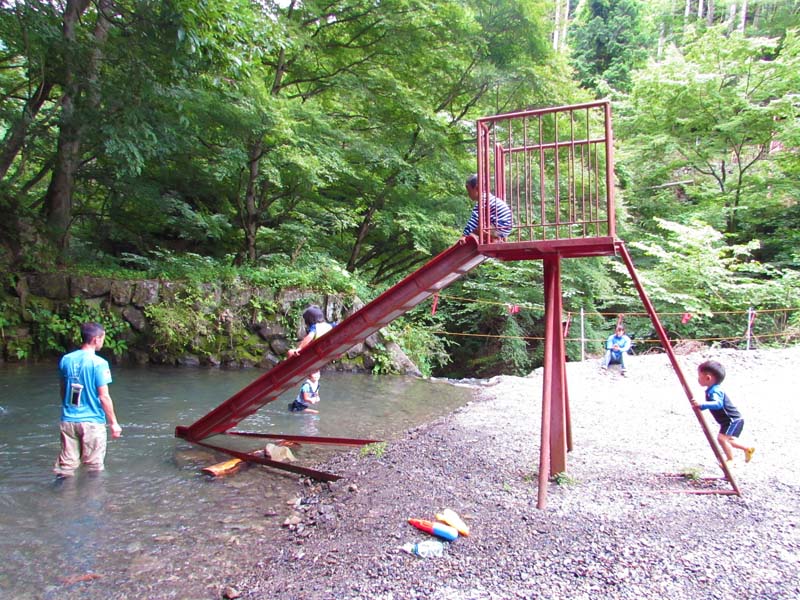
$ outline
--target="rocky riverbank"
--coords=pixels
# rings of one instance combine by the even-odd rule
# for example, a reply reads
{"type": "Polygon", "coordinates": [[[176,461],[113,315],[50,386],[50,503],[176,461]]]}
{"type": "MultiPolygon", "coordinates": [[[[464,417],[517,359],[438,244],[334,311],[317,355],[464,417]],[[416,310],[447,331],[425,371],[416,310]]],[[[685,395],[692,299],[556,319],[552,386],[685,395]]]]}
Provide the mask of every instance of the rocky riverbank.
{"type": "MultiPolygon", "coordinates": [[[[92,320],[104,323],[108,333],[106,348],[116,362],[237,368],[255,367],[267,370],[278,364],[306,333],[301,314],[311,304],[320,305],[329,323],[341,321],[363,305],[358,298],[296,289],[274,290],[249,284],[241,280],[203,283],[183,283],[152,279],[132,280],[54,272],[12,275],[14,286],[0,287],[0,321],[5,323],[0,340],[0,361],[16,362],[52,354],[57,355],[73,348],[78,341],[72,338],[81,322],[92,320]]],[[[343,371],[373,371],[379,363],[382,371],[419,375],[419,371],[396,342],[377,332],[329,364],[328,368],[343,371]]]]}
{"type": "MultiPolygon", "coordinates": [[[[780,350],[695,352],[678,358],[695,394],[699,394],[695,366],[707,358],[720,359],[729,371],[724,387],[747,419],[742,439],[751,439],[758,450],[749,465],[739,456],[736,477],[743,496],[697,495],[684,492],[728,484],[696,482],[690,477],[722,474],[665,355],[634,356],[627,377],[601,372],[596,361],[567,364],[574,444],[565,475],[549,485],[546,510],[536,509],[542,373],[474,382],[476,399],[455,413],[405,433],[370,454],[352,450],[337,454],[320,467],[344,476],[339,482],[322,484],[296,479],[296,492],[279,511],[259,504],[258,491],[236,476],[213,484],[237,487],[241,501],[254,509],[250,523],[229,518],[222,506],[202,522],[181,525],[180,531],[142,542],[141,556],[121,572],[105,571],[101,578],[56,586],[42,598],[112,598],[368,600],[646,599],[795,600],[800,597],[800,467],[797,457],[797,423],[800,418],[800,347],[780,350]],[[400,551],[402,544],[427,538],[407,524],[408,517],[431,517],[444,507],[458,511],[471,527],[471,535],[449,544],[441,558],[420,559],[400,551]]],[[[266,470],[263,478],[290,477],[266,470]]]]}
{"type": "Polygon", "coordinates": [[[475,401],[459,412],[391,441],[382,456],[340,455],[325,467],[345,477],[332,485],[307,485],[300,490],[294,513],[299,524],[284,528],[286,537],[278,547],[252,547],[253,562],[218,591],[247,598],[488,600],[514,598],[682,598],[797,599],[800,595],[800,463],[796,461],[800,348],[765,351],[718,351],[694,353],[680,358],[687,379],[699,395],[694,368],[710,356],[726,364],[729,374],[724,386],[747,418],[743,437],[754,441],[758,451],[749,465],[739,458],[736,474],[743,496],[686,494],[706,485],[674,474],[718,476],[715,459],[665,355],[636,356],[627,378],[600,372],[595,362],[569,363],[568,372],[575,450],[569,455],[567,476],[550,485],[546,511],[536,509],[541,381],[541,370],[526,378],[502,377],[480,384],[475,401]],[[429,517],[448,506],[467,518],[473,535],[453,542],[442,558],[419,559],[399,551],[401,544],[426,538],[405,523],[408,517],[429,517]]]}

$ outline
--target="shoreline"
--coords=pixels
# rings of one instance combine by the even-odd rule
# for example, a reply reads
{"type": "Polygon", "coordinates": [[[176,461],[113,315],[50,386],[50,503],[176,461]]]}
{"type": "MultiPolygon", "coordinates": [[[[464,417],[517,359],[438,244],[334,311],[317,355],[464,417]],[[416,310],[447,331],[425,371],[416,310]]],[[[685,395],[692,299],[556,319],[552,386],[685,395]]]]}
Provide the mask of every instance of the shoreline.
{"type": "Polygon", "coordinates": [[[753,461],[735,472],[743,497],[666,492],[693,485],[688,480],[665,477],[666,473],[702,471],[704,475],[719,475],[718,467],[665,355],[636,356],[627,378],[600,372],[595,361],[567,364],[575,450],[568,455],[567,477],[562,485],[550,483],[546,510],[536,509],[541,369],[524,378],[502,376],[476,389],[476,399],[455,412],[390,441],[381,457],[349,452],[335,457],[323,467],[345,477],[331,484],[305,483],[292,514],[300,520],[286,531],[281,548],[255,549],[260,559],[250,572],[230,579],[229,587],[243,598],[426,598],[475,600],[509,598],[796,598],[800,596],[797,574],[800,563],[800,465],[781,456],[779,449],[797,440],[787,422],[800,415],[799,404],[777,410],[777,401],[800,384],[795,367],[800,348],[762,351],[706,351],[678,357],[688,380],[697,363],[712,357],[721,360],[730,370],[726,388],[742,411],[758,449],[753,461]],[[444,557],[422,560],[399,551],[402,544],[427,539],[407,524],[408,517],[429,518],[446,507],[456,510],[473,530],[471,536],[448,544],[444,557]],[[667,435],[655,439],[653,423],[665,423],[667,435]],[[747,377],[752,362],[760,367],[756,380],[747,377]],[[779,381],[766,366],[781,370],[785,379],[779,381]],[[757,406],[756,400],[769,402],[765,410],[757,406]]]}
{"type": "Polygon", "coordinates": [[[574,447],[568,455],[566,476],[549,484],[546,510],[537,509],[542,369],[523,377],[502,376],[482,381],[449,382],[474,387],[474,400],[453,412],[390,438],[382,452],[343,451],[313,466],[344,477],[333,483],[320,483],[271,470],[216,481],[238,492],[231,497],[247,509],[245,518],[233,517],[220,505],[200,522],[186,523],[148,540],[125,571],[99,571],[101,577],[31,591],[31,597],[47,599],[172,598],[182,600],[233,598],[268,600],[508,600],[513,599],[646,600],[679,599],[798,600],[800,594],[800,462],[796,459],[800,347],[775,350],[707,350],[677,357],[695,393],[700,393],[693,370],[703,359],[719,359],[729,371],[723,387],[746,418],[743,438],[753,440],[758,451],[747,466],[740,457],[735,474],[743,496],[677,494],[695,484],[666,474],[690,472],[713,477],[722,473],[665,354],[634,356],[626,377],[600,371],[597,360],[566,364],[574,447]],[[402,545],[431,538],[407,524],[407,518],[431,518],[446,507],[455,510],[471,528],[471,535],[448,544],[442,557],[421,559],[401,551],[402,545]],[[278,507],[265,501],[253,484],[252,477],[281,478],[295,493],[278,507]]]}

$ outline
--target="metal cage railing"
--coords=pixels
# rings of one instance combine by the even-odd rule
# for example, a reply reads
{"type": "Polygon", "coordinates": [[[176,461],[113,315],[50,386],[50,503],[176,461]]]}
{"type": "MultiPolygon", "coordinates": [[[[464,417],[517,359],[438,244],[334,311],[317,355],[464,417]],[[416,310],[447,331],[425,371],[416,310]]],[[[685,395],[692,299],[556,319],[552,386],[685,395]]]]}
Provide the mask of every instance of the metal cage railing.
{"type": "Polygon", "coordinates": [[[478,237],[481,244],[492,243],[492,217],[489,199],[495,196],[505,201],[511,209],[514,221],[507,242],[530,242],[615,236],[613,153],[610,101],[598,101],[579,105],[525,111],[482,118],[477,121],[479,197],[480,201],[478,237]]]}

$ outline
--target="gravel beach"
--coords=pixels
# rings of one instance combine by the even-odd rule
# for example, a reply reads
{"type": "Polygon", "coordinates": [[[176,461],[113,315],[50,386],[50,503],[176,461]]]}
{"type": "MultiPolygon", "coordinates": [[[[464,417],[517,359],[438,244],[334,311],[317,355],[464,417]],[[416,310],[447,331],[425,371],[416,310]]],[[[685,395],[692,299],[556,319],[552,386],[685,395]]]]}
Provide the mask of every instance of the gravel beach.
{"type": "MultiPolygon", "coordinates": [[[[697,398],[703,393],[696,381],[696,365],[710,357],[721,361],[729,372],[723,386],[746,418],[742,439],[758,448],[750,464],[740,454],[734,472],[743,496],[684,494],[713,485],[731,489],[726,481],[703,483],[682,475],[717,477],[722,473],[665,354],[631,357],[627,378],[615,371],[601,372],[597,359],[567,364],[574,450],[568,455],[566,475],[549,484],[546,510],[536,509],[542,374],[455,383],[474,387],[476,399],[454,413],[389,440],[382,452],[342,451],[319,467],[344,477],[335,483],[322,484],[269,470],[262,477],[281,477],[297,490],[281,507],[267,506],[241,473],[214,484],[236,487],[240,505],[253,508],[247,520],[235,519],[221,506],[201,522],[183,525],[174,533],[143,541],[129,564],[119,572],[108,568],[95,578],[77,577],[24,597],[38,598],[206,600],[223,598],[337,600],[674,599],[790,600],[800,598],[800,468],[797,425],[800,420],[800,347],[779,350],[706,350],[678,356],[682,369],[697,398]],[[445,507],[457,511],[471,528],[471,535],[448,544],[442,557],[423,559],[402,552],[401,545],[429,538],[406,522],[411,517],[431,519],[445,507]]],[[[704,419],[717,431],[709,414],[704,419]]]]}
{"type": "Polygon", "coordinates": [[[704,485],[677,473],[716,477],[722,473],[665,354],[633,357],[627,377],[600,371],[596,361],[567,364],[574,447],[568,458],[567,477],[550,484],[546,510],[536,509],[542,369],[525,378],[501,377],[476,384],[476,399],[460,411],[390,441],[382,455],[341,454],[323,466],[345,477],[332,484],[302,484],[280,547],[251,548],[252,565],[220,589],[220,595],[246,598],[486,600],[520,598],[624,599],[679,598],[800,599],[800,463],[796,460],[800,411],[800,347],[781,350],[695,352],[678,358],[696,397],[703,391],[696,383],[696,365],[710,357],[721,361],[729,371],[724,387],[747,420],[742,439],[751,440],[758,450],[749,465],[739,455],[735,472],[743,496],[685,494],[704,485]],[[421,559],[400,551],[400,545],[427,538],[406,523],[408,517],[431,518],[444,507],[456,510],[469,524],[472,534],[447,545],[444,557],[421,559]]]}

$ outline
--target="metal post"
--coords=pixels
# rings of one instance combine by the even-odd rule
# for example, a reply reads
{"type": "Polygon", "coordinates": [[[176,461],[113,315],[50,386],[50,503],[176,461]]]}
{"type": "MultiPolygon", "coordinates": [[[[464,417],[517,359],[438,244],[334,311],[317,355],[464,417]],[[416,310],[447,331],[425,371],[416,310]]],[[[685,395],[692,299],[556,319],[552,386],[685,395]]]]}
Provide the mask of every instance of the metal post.
{"type": "Polygon", "coordinates": [[[604,105],[605,119],[605,144],[606,176],[607,218],[608,235],[612,237],[616,237],[615,200],[615,187],[613,167],[614,161],[614,150],[611,108],[610,102],[604,105]]]}
{"type": "Polygon", "coordinates": [[[751,339],[752,315],[752,311],[753,311],[752,307],[748,307],[747,314],[746,340],[746,350],[750,350],[751,346],[751,339]]]}
{"type": "Polygon", "coordinates": [[[581,307],[580,312],[581,324],[580,328],[581,334],[581,362],[585,361],[585,320],[584,309],[585,308],[581,307]]]}

